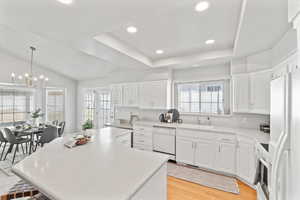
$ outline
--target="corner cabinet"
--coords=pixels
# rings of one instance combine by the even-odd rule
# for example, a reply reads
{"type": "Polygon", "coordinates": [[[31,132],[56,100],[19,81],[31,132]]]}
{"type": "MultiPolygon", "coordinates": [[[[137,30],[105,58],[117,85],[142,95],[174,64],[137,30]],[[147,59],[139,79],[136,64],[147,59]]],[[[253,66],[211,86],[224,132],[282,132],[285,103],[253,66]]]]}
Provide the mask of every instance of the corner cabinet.
{"type": "Polygon", "coordinates": [[[269,70],[265,71],[244,74],[234,75],[233,78],[233,113],[247,113],[262,114],[266,114],[266,115],[270,114],[270,86],[272,74],[269,70]]]}

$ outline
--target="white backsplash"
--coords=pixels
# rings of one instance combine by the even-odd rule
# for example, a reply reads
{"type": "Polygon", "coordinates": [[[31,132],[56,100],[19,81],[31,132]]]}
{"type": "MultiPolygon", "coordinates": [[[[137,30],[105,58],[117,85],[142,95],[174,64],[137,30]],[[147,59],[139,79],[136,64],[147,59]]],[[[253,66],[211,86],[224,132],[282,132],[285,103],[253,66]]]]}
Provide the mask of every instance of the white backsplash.
{"type": "MultiPolygon", "coordinates": [[[[180,117],[183,121],[183,123],[197,124],[201,123],[202,124],[210,123],[211,125],[218,126],[223,126],[227,127],[240,128],[259,129],[259,125],[262,123],[268,122],[270,121],[270,117],[266,115],[248,114],[234,114],[230,116],[209,116],[209,123],[207,120],[208,115],[198,116],[200,115],[181,115],[180,117]]],[[[124,107],[116,109],[116,119],[120,119],[129,120],[130,113],[134,114],[139,116],[140,120],[151,121],[158,121],[159,115],[167,110],[147,110],[135,108],[122,108],[124,107]]]]}

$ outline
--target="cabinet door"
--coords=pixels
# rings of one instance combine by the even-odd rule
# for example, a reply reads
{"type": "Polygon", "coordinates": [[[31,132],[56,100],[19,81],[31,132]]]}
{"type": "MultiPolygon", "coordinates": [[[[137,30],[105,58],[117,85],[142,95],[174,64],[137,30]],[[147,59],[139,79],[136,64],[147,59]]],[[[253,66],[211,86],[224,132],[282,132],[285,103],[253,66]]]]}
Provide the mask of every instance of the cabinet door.
{"type": "Polygon", "coordinates": [[[195,153],[194,142],[190,140],[177,137],[176,142],[176,161],[179,162],[185,163],[187,164],[194,165],[194,157],[195,153]]]}
{"type": "Polygon", "coordinates": [[[271,77],[271,72],[267,71],[262,72],[252,73],[250,76],[250,105],[249,105],[251,114],[252,113],[263,114],[270,114],[270,93],[271,87],[270,89],[271,77]]]}
{"type": "Polygon", "coordinates": [[[145,82],[140,84],[139,90],[140,102],[139,100],[140,107],[145,108],[150,108],[159,109],[157,108],[165,109],[167,106],[167,81],[154,81],[150,82],[145,82]]]}
{"type": "Polygon", "coordinates": [[[243,179],[247,181],[251,184],[253,184],[254,180],[255,172],[255,157],[254,144],[249,141],[249,142],[240,141],[238,142],[237,155],[237,175],[243,179]]]}
{"type": "Polygon", "coordinates": [[[214,165],[216,157],[217,150],[217,146],[215,142],[213,141],[212,141],[201,140],[196,143],[195,163],[195,165],[201,167],[210,169],[214,169],[214,165]]]}
{"type": "Polygon", "coordinates": [[[120,85],[112,85],[111,88],[112,104],[115,105],[122,105],[122,86],[120,85]]]}
{"type": "Polygon", "coordinates": [[[247,74],[243,74],[241,75],[237,75],[233,77],[233,112],[241,113],[245,113],[249,111],[249,75],[247,74]]]}
{"type": "Polygon", "coordinates": [[[233,174],[235,173],[236,157],[236,145],[231,143],[219,143],[219,147],[217,155],[216,163],[215,168],[220,171],[233,174]]]}
{"type": "Polygon", "coordinates": [[[138,106],[138,85],[133,83],[131,84],[127,84],[123,85],[123,105],[126,106],[138,106]]]}

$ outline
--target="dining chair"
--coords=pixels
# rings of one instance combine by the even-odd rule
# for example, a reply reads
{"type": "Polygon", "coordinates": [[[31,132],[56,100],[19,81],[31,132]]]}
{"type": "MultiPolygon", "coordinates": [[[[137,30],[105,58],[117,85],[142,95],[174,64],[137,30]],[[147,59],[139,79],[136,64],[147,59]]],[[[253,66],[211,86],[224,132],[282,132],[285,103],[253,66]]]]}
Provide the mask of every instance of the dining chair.
{"type": "MultiPolygon", "coordinates": [[[[21,146],[23,154],[25,154],[25,153],[24,149],[23,144],[28,143],[31,141],[30,139],[21,137],[16,137],[13,133],[9,128],[4,128],[4,131],[6,135],[6,138],[8,142],[11,146],[10,145],[11,153],[15,145],[15,149],[13,157],[12,164],[14,163],[15,159],[16,153],[19,149],[19,146],[21,146]]],[[[7,151],[5,156],[4,159],[5,161],[9,152],[10,154],[10,151],[7,151]]]]}
{"type": "Polygon", "coordinates": [[[6,147],[8,142],[6,138],[4,136],[2,130],[0,130],[0,149],[3,143],[3,147],[0,157],[0,162],[2,160],[6,147]]]}
{"type": "Polygon", "coordinates": [[[66,123],[64,120],[63,122],[61,122],[59,123],[58,136],[61,137],[63,135],[66,123]]]}
{"type": "Polygon", "coordinates": [[[58,120],[54,120],[53,122],[52,120],[52,125],[58,126],[59,121],[58,120]]]}
{"type": "Polygon", "coordinates": [[[38,145],[41,145],[41,147],[45,146],[43,145],[50,142],[58,137],[58,130],[56,126],[48,126],[48,127],[44,129],[43,133],[41,134],[40,135],[39,139],[36,141],[36,145],[34,151],[36,151],[38,145]]]}

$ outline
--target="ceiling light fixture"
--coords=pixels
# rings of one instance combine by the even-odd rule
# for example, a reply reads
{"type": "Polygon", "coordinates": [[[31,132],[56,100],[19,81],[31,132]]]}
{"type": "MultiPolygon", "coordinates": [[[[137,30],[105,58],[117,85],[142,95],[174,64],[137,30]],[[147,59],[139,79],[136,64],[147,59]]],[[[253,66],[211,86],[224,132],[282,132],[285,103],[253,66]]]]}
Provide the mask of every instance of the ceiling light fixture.
{"type": "Polygon", "coordinates": [[[202,12],[206,10],[210,7],[210,3],[206,1],[202,1],[196,4],[198,5],[195,6],[195,10],[198,12],[202,12]]]}
{"type": "Polygon", "coordinates": [[[69,5],[73,3],[73,0],[56,0],[59,2],[63,4],[69,5]]]}
{"type": "Polygon", "coordinates": [[[165,52],[162,50],[156,50],[156,54],[163,54],[165,52]]]}
{"type": "MultiPolygon", "coordinates": [[[[36,50],[36,48],[32,46],[30,48],[31,52],[30,67],[30,71],[24,74],[24,76],[22,75],[18,75],[12,71],[11,76],[12,83],[22,83],[24,79],[25,82],[25,86],[28,87],[35,87],[38,85],[33,82],[37,82],[38,80],[38,79],[35,75],[34,77],[33,68],[33,59],[34,53],[36,50]]],[[[42,74],[39,76],[40,80],[40,85],[43,86],[45,82],[49,81],[49,78],[42,74]]]]}
{"type": "Polygon", "coordinates": [[[127,32],[133,34],[138,32],[136,31],[138,31],[136,27],[132,26],[128,26],[130,27],[127,27],[127,32]]]}
{"type": "Polygon", "coordinates": [[[215,42],[215,40],[209,39],[211,40],[207,40],[205,43],[209,45],[210,44],[214,44],[215,42]]]}

